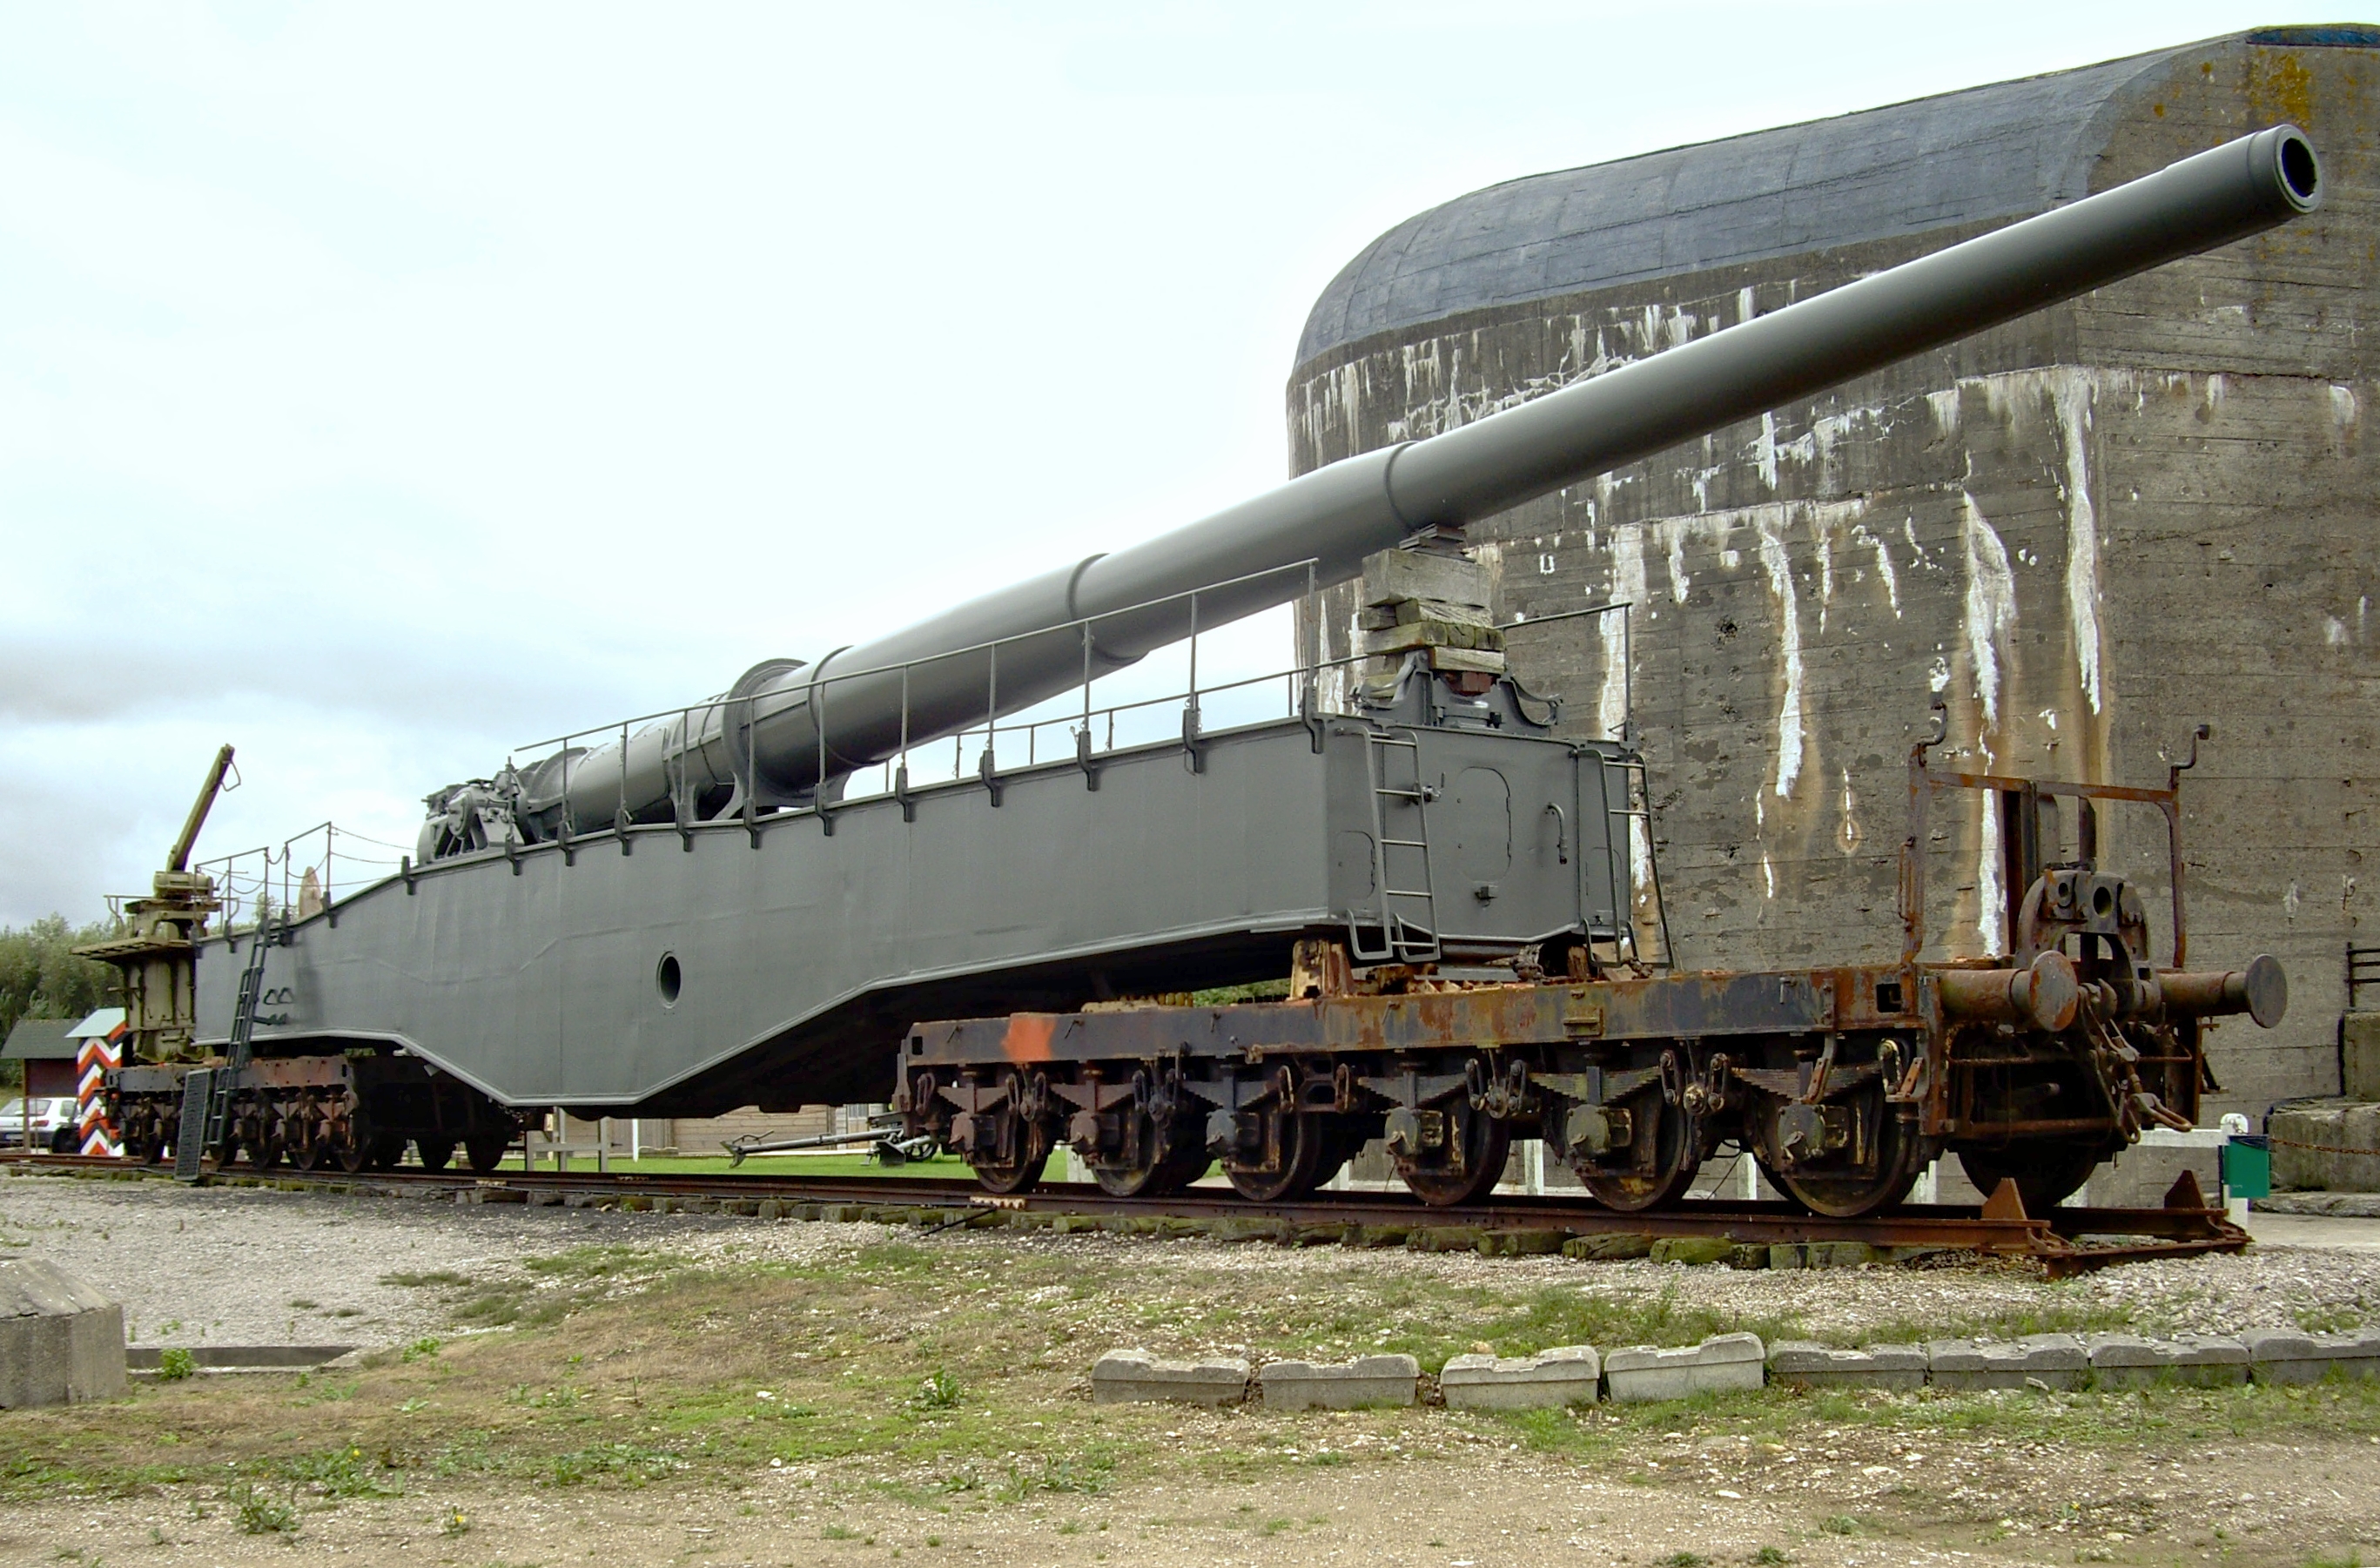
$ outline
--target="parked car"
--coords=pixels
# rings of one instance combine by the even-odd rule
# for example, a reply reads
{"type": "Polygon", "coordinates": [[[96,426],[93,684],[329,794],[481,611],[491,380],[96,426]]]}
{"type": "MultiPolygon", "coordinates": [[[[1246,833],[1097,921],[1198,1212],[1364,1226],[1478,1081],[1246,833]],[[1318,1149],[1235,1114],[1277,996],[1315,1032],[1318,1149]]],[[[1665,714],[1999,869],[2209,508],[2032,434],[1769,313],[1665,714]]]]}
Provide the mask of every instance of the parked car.
{"type": "Polygon", "coordinates": [[[0,1107],[0,1147],[25,1147],[30,1121],[30,1147],[56,1153],[75,1153],[78,1148],[78,1101],[73,1096],[37,1097],[30,1102],[30,1117],[27,1101],[18,1098],[0,1107]]]}

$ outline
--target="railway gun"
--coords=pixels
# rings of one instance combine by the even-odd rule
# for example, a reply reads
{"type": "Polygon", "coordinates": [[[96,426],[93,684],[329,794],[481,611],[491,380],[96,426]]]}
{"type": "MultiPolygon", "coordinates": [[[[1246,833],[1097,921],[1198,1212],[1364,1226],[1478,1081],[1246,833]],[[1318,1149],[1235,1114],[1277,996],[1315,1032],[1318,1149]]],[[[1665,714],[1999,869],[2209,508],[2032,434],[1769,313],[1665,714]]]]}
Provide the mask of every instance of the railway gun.
{"type": "Polygon", "coordinates": [[[172,998],[109,1091],[133,1151],[197,1171],[233,1158],[363,1169],[404,1157],[491,1168],[533,1111],[657,1117],[890,1099],[909,1135],[962,1151],[988,1187],[1024,1188],[1069,1143],[1111,1193],[1163,1193],[1220,1161],[1244,1197],[1275,1202],[1309,1190],[1375,1136],[1424,1200],[1460,1204],[1487,1190],[1514,1139],[1541,1138],[1604,1204],[1638,1209],[1671,1201],[1718,1142],[1752,1149],[1791,1197],[1825,1215],[1888,1208],[1938,1149],[2047,1202],[2149,1124],[2188,1123],[2206,1081],[2202,1030],[2222,1014],[2277,1022],[2287,987],[2269,957],[2220,970],[2186,967],[2176,773],[2162,791],[1944,774],[1912,753],[1912,812],[1944,791],[1982,792],[2010,823],[2006,957],[1923,963],[1923,831],[1903,857],[1907,941],[1898,959],[1782,973],[1671,972],[1650,920],[1648,792],[1633,735],[1580,741],[1511,672],[1464,525],[2048,304],[2288,222],[2322,200],[2314,150],[2286,125],[1427,438],[1347,458],[1161,538],[1050,572],[859,647],[758,664],[716,698],[557,741],[530,760],[439,789],[398,875],[246,932],[206,933],[214,890],[193,872],[132,906],[148,945],[97,949],[136,983],[172,998]],[[1218,726],[1196,670],[1201,632],[1362,576],[1367,651],[1326,662],[1310,616],[1279,716],[1218,726]],[[2175,839],[2171,943],[2153,958],[2141,893],[2096,865],[2094,811],[2110,798],[2161,809],[2175,839]],[[1094,683],[1186,638],[1192,669],[1176,735],[1120,746],[1094,683]],[[1287,973],[1288,1001],[1215,1008],[1130,1003],[1287,973]],[[1041,709],[1080,689],[1067,747],[1040,751],[1041,709]],[[2061,805],[2074,814],[2075,854],[2044,827],[2061,805]],[[929,745],[953,750],[948,777],[919,766],[929,745]]]}

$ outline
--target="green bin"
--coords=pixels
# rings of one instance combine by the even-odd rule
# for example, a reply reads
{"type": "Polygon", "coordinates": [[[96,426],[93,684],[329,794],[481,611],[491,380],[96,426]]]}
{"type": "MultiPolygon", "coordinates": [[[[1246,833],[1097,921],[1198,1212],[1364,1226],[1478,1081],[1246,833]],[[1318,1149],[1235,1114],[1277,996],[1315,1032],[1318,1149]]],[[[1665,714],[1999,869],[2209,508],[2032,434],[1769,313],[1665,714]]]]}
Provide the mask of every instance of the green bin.
{"type": "Polygon", "coordinates": [[[2235,1135],[2225,1143],[2220,1150],[2223,1183],[2228,1196],[2234,1198],[2259,1198],[2270,1196],[2271,1159],[2267,1136],[2255,1135],[2235,1135]]]}

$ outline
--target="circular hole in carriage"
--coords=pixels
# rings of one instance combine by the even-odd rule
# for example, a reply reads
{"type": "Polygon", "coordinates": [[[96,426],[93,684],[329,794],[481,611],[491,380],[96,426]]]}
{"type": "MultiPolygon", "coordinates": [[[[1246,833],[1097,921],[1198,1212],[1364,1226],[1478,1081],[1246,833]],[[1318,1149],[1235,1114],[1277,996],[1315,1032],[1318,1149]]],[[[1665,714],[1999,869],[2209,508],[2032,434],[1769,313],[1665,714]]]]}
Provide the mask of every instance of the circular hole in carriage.
{"type": "Polygon", "coordinates": [[[679,962],[674,954],[664,953],[658,964],[656,973],[656,987],[664,1007],[674,1006],[678,1000],[682,990],[682,969],[679,962]]]}

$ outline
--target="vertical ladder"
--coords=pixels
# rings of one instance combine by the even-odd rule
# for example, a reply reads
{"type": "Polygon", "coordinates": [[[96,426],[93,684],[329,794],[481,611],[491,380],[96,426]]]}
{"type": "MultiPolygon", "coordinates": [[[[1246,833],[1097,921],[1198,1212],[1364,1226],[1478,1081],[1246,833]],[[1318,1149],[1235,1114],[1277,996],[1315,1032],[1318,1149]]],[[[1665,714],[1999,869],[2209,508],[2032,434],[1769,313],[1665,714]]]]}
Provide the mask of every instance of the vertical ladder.
{"type": "MultiPolygon", "coordinates": [[[[266,949],[274,938],[261,922],[250,936],[250,946],[239,983],[230,1037],[224,1064],[218,1068],[194,1070],[188,1076],[176,1149],[176,1180],[195,1181],[202,1174],[204,1156],[224,1150],[231,1098],[238,1077],[252,1058],[252,1037],[261,998],[266,949]]],[[[283,936],[286,935],[287,915],[282,916],[283,936]]]]}
{"type": "Polygon", "coordinates": [[[1373,730],[1367,734],[1366,753],[1374,836],[1374,881],[1378,895],[1381,946],[1367,952],[1359,930],[1351,928],[1351,955],[1359,962],[1432,963],[1440,957],[1426,808],[1429,793],[1422,780],[1419,745],[1415,738],[1373,730]],[[1410,807],[1415,816],[1411,837],[1393,834],[1390,807],[1410,807]],[[1407,784],[1390,776],[1401,760],[1411,780],[1407,784]]]}
{"type": "Polygon", "coordinates": [[[1633,907],[1633,860],[1636,825],[1642,823],[1657,916],[1660,927],[1661,956],[1653,963],[1662,968],[1675,967],[1667,922],[1666,901],[1659,885],[1657,857],[1653,852],[1649,781],[1644,758],[1634,752],[1614,756],[1597,752],[1608,825],[1605,841],[1611,887],[1621,906],[1614,911],[1616,946],[1624,961],[1644,962],[1637,937],[1633,907]],[[1618,804],[1612,803],[1615,776],[1618,786],[1618,804]]]}

